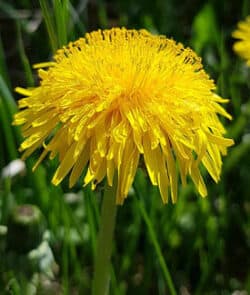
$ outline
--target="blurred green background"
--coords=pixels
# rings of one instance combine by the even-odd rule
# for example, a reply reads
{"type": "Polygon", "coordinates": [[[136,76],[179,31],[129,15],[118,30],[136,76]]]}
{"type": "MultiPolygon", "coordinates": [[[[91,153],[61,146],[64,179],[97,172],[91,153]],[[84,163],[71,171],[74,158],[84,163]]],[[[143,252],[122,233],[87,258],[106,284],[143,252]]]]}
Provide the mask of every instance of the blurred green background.
{"type": "Polygon", "coordinates": [[[54,51],[71,40],[75,40],[86,32],[99,28],[109,28],[115,26],[124,26],[128,28],[145,28],[155,34],[163,34],[193,48],[202,58],[205,69],[217,83],[217,93],[231,101],[226,107],[233,116],[232,123],[222,119],[228,130],[227,136],[234,138],[236,145],[229,150],[229,155],[225,159],[220,184],[214,184],[209,176],[205,176],[209,194],[205,200],[199,197],[191,184],[179,190],[179,198],[176,205],[163,205],[157,189],[152,187],[144,171],[139,170],[135,182],[135,190],[131,189],[130,195],[118,212],[112,261],[111,294],[169,294],[166,278],[168,268],[178,294],[222,294],[247,295],[250,289],[250,202],[249,198],[250,172],[250,79],[249,70],[243,61],[233,53],[231,32],[236,28],[237,22],[250,14],[250,0],[214,0],[165,0],[116,0],[42,0],[38,1],[26,0],[1,0],[0,5],[0,212],[0,294],[90,294],[90,290],[97,233],[102,186],[93,193],[88,186],[84,191],[80,183],[72,190],[67,189],[67,179],[58,187],[52,186],[50,182],[57,163],[45,160],[35,173],[30,172],[38,153],[29,159],[24,167],[22,162],[15,162],[19,170],[7,173],[5,168],[11,161],[20,157],[17,149],[21,141],[20,129],[11,127],[13,113],[17,111],[16,100],[20,97],[13,92],[15,86],[30,87],[38,83],[36,72],[32,68],[32,64],[44,61],[51,60],[54,51]]]}

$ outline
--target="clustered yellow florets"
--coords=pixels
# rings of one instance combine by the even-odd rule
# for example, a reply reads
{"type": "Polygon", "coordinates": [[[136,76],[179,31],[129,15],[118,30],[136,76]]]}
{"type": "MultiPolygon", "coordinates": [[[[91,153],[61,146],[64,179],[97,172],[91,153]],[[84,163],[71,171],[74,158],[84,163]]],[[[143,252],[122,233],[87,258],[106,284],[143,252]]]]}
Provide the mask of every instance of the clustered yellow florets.
{"type": "Polygon", "coordinates": [[[139,31],[115,28],[110,30],[95,31],[59,50],[51,63],[40,64],[38,73],[41,80],[40,86],[33,89],[18,88],[17,91],[26,96],[18,102],[21,110],[15,117],[14,124],[22,126],[25,139],[20,148],[25,158],[42,145],[44,149],[35,167],[49,154],[51,159],[58,155],[60,164],[55,173],[52,182],[57,186],[70,172],[69,183],[71,188],[83,173],[84,167],[88,167],[84,180],[84,184],[92,183],[93,188],[107,176],[108,184],[112,186],[114,173],[118,172],[117,204],[123,203],[134,179],[140,156],[142,156],[152,184],[158,186],[164,203],[168,201],[168,188],[170,187],[172,201],[176,202],[177,196],[178,172],[184,185],[186,181],[186,176],[190,175],[201,195],[205,196],[207,191],[198,167],[202,163],[216,182],[219,180],[222,162],[220,156],[226,154],[227,147],[233,145],[233,140],[222,137],[225,131],[218,118],[218,113],[230,119],[230,115],[218,104],[226,101],[214,93],[215,86],[204,71],[200,60],[192,50],[161,36],[155,36],[144,30],[139,31]],[[48,66],[47,70],[41,69],[48,66]]]}
{"type": "Polygon", "coordinates": [[[234,46],[233,47],[236,53],[238,54],[247,61],[248,66],[250,66],[250,16],[248,16],[245,21],[242,21],[238,23],[238,29],[234,31],[232,35],[237,39],[239,39],[239,41],[235,42],[234,46]]]}

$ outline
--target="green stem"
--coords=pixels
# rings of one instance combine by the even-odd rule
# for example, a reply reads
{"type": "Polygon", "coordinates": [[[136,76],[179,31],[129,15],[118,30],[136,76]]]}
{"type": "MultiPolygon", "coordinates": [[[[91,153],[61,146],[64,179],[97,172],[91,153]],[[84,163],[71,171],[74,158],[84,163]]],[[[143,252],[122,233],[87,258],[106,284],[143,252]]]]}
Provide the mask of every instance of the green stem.
{"type": "Polygon", "coordinates": [[[113,182],[113,186],[111,187],[106,184],[104,193],[103,197],[101,213],[100,220],[100,226],[98,236],[96,254],[95,258],[94,271],[94,276],[92,288],[92,295],[106,295],[109,293],[110,275],[110,263],[114,230],[116,213],[116,202],[115,198],[117,185],[117,180],[116,176],[113,182]]]}

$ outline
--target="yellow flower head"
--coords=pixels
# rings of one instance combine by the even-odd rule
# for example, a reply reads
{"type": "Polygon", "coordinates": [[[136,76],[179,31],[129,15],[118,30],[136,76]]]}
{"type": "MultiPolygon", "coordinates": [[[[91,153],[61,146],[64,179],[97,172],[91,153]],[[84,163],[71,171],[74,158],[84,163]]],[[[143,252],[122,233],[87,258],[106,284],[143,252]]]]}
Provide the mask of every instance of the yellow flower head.
{"type": "Polygon", "coordinates": [[[238,23],[238,29],[233,32],[232,36],[237,39],[239,39],[240,40],[236,42],[233,47],[236,53],[246,60],[247,61],[247,65],[250,66],[250,16],[248,16],[245,21],[242,21],[238,23]]]}
{"type": "Polygon", "coordinates": [[[184,185],[188,174],[190,175],[201,195],[205,196],[208,192],[198,169],[202,163],[216,183],[219,179],[222,163],[221,156],[226,154],[227,147],[233,145],[233,140],[222,137],[225,131],[218,118],[218,113],[230,119],[230,115],[218,104],[226,101],[214,93],[215,86],[204,71],[200,60],[192,50],[162,36],[155,36],[144,30],[139,31],[115,28],[110,30],[95,31],[57,51],[53,62],[38,65],[39,69],[40,85],[32,89],[16,89],[26,97],[19,101],[20,112],[15,115],[14,124],[22,126],[25,139],[20,148],[25,158],[42,145],[44,149],[35,167],[49,154],[51,159],[58,155],[60,163],[51,182],[57,186],[69,172],[69,186],[73,187],[87,165],[84,184],[92,183],[93,188],[107,176],[108,184],[112,186],[114,173],[118,173],[117,204],[123,203],[134,179],[140,157],[143,159],[152,184],[158,186],[164,203],[168,201],[168,188],[170,187],[172,201],[176,202],[177,196],[178,172],[184,185]],[[48,66],[47,70],[41,69],[48,66]]]}

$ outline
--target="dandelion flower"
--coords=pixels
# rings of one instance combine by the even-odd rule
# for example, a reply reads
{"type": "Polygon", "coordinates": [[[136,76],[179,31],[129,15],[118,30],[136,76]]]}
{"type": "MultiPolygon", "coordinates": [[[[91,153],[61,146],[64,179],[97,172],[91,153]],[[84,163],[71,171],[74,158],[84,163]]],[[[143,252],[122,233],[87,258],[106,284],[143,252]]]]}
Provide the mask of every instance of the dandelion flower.
{"type": "Polygon", "coordinates": [[[37,65],[41,84],[37,87],[30,89],[17,88],[16,91],[25,96],[19,102],[20,112],[15,115],[14,125],[22,125],[22,131],[25,138],[20,148],[24,159],[40,147],[44,149],[34,168],[49,154],[50,160],[58,155],[60,163],[52,179],[52,184],[57,185],[69,174],[69,186],[72,187],[87,168],[84,177],[84,186],[92,182],[92,189],[106,177],[109,185],[112,186],[114,173],[118,175],[116,199],[117,204],[122,204],[133,182],[140,158],[144,161],[150,179],[153,185],[158,186],[163,202],[168,202],[168,189],[171,193],[171,198],[174,203],[177,198],[178,174],[184,185],[189,174],[201,196],[206,196],[207,192],[199,167],[204,166],[215,181],[219,180],[222,162],[221,155],[225,155],[228,147],[234,144],[232,140],[223,137],[225,130],[218,117],[219,114],[230,119],[230,115],[219,104],[227,101],[214,93],[215,87],[214,83],[203,70],[200,58],[190,49],[162,36],[155,36],[144,30],[132,30],[115,28],[108,30],[100,30],[87,34],[82,38],[57,51],[52,62],[37,65]]]}
{"type": "Polygon", "coordinates": [[[232,36],[237,39],[239,39],[240,40],[236,42],[233,47],[236,53],[246,60],[247,61],[247,65],[250,66],[250,16],[248,16],[245,21],[240,21],[238,24],[238,29],[233,32],[232,36]]]}

